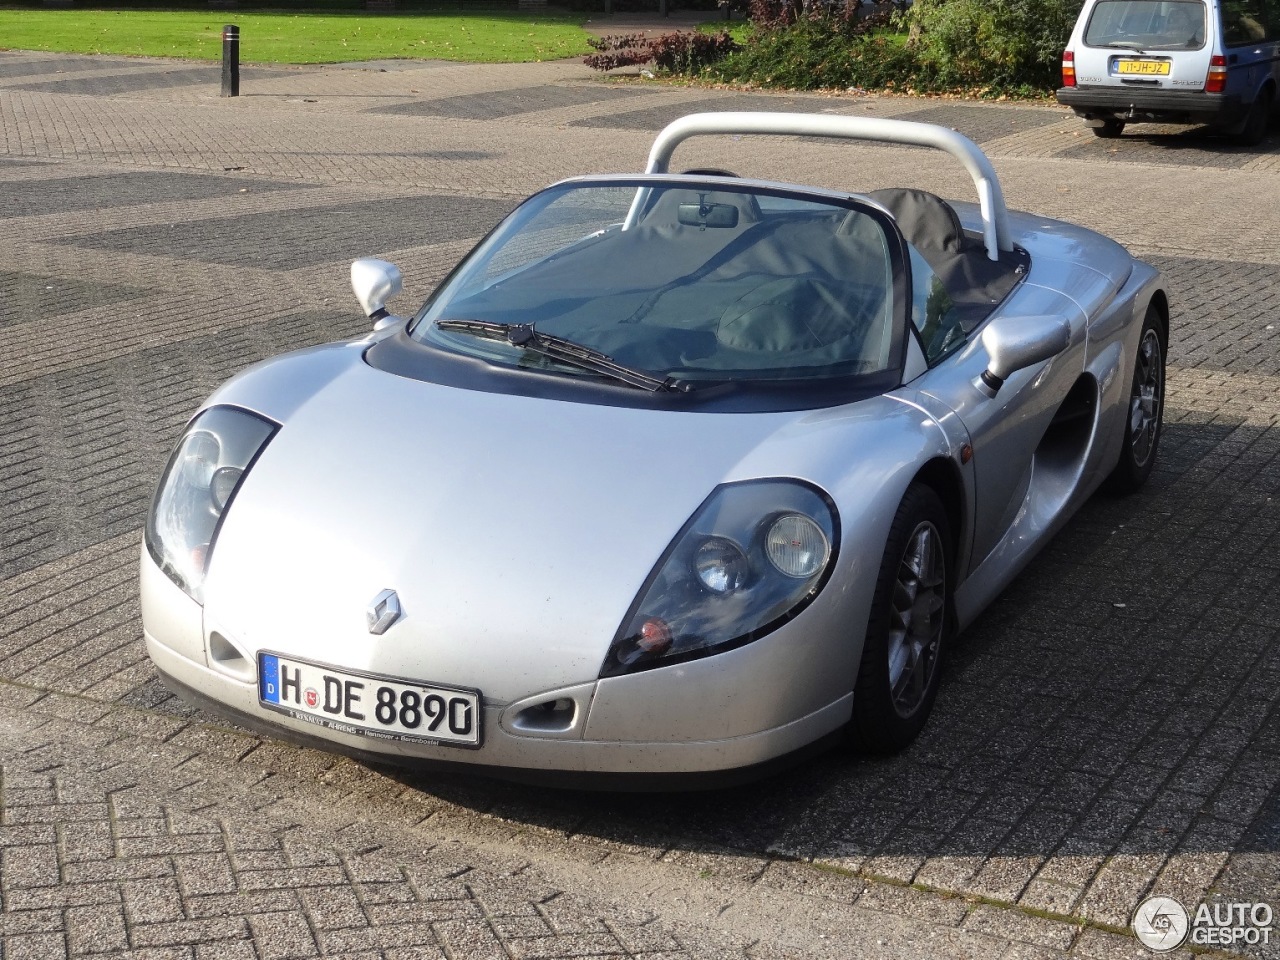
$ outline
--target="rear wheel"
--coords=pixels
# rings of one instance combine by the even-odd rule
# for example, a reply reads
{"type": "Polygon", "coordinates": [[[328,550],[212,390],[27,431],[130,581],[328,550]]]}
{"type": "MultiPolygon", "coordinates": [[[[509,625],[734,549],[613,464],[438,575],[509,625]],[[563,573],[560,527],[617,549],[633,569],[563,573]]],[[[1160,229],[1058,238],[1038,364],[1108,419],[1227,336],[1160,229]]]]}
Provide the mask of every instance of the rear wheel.
{"type": "Polygon", "coordinates": [[[1108,119],[1100,122],[1100,124],[1091,127],[1093,134],[1098,137],[1108,139],[1120,137],[1126,125],[1124,121],[1113,119],[1108,119]]]}
{"type": "Polygon", "coordinates": [[[1144,485],[1153,468],[1162,428],[1163,403],[1165,392],[1165,343],[1159,316],[1155,307],[1149,307],[1140,337],[1129,396],[1124,443],[1119,462],[1107,480],[1107,488],[1115,494],[1126,494],[1134,492],[1144,485]]]}
{"type": "Polygon", "coordinates": [[[915,483],[908,489],[892,523],[877,582],[855,690],[850,730],[856,746],[869,752],[888,753],[903,749],[915,739],[929,716],[937,693],[942,658],[951,631],[952,546],[948,518],[938,495],[926,485],[915,483]]]}
{"type": "Polygon", "coordinates": [[[1270,124],[1271,115],[1272,91],[1268,88],[1260,92],[1253,104],[1241,130],[1233,139],[1239,144],[1247,146],[1255,146],[1262,142],[1266,135],[1270,124]]]}

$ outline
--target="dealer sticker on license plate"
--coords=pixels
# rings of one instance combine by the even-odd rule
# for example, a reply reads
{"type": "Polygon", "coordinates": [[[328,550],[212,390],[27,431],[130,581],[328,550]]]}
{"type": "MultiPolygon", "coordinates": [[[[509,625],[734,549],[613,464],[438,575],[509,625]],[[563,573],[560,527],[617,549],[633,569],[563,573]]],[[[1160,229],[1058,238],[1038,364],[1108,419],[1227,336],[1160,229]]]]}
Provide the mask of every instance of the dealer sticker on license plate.
{"type": "Polygon", "coordinates": [[[1117,65],[1117,73],[1131,75],[1168,75],[1170,71],[1170,61],[1144,60],[1118,60],[1117,65]]]}
{"type": "Polygon", "coordinates": [[[259,654],[259,700],[263,706],[339,732],[392,741],[435,742],[459,746],[476,747],[480,746],[480,691],[413,682],[338,670],[332,667],[264,652],[259,654]]]}

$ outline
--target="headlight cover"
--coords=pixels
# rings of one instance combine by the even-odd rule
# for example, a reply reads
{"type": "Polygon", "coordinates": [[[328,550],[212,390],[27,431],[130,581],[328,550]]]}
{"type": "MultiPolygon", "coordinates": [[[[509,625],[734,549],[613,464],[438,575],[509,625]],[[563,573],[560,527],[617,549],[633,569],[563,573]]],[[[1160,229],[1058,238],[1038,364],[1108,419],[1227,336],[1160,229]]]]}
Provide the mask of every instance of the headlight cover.
{"type": "Polygon", "coordinates": [[[219,406],[203,411],[188,425],[177,445],[160,480],[148,517],[144,537],[148,552],[168,577],[197,602],[203,602],[203,583],[209,557],[223,517],[250,466],[279,426],[257,415],[235,407],[219,406]]]}
{"type": "Polygon", "coordinates": [[[716,489],[673,540],[640,591],[614,639],[600,673],[601,679],[691,660],[728,650],[765,636],[803,610],[824,585],[834,565],[839,542],[839,522],[833,502],[817,488],[797,480],[771,479],[724,484],[716,489]]]}

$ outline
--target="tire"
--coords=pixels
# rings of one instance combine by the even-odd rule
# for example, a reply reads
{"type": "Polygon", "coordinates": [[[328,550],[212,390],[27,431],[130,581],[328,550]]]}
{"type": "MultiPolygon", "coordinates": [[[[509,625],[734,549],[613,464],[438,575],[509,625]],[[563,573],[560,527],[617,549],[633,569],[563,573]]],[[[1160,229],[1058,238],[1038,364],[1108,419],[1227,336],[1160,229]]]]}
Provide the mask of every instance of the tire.
{"type": "Polygon", "coordinates": [[[1128,398],[1123,446],[1119,461],[1105,483],[1107,491],[1117,495],[1134,493],[1145,484],[1153,469],[1161,434],[1165,392],[1165,359],[1167,347],[1158,311],[1153,306],[1148,308],[1142,329],[1128,398]]]}
{"type": "Polygon", "coordinates": [[[1261,91],[1256,98],[1240,132],[1232,138],[1237,144],[1245,146],[1255,146],[1261,143],[1265,138],[1270,125],[1271,113],[1272,91],[1268,88],[1261,91]]]}
{"type": "Polygon", "coordinates": [[[1090,127],[1094,135],[1100,138],[1109,139],[1117,138],[1121,136],[1125,127],[1125,122],[1120,120],[1109,119],[1101,122],[1101,125],[1094,126],[1090,127]]]}
{"type": "Polygon", "coordinates": [[[953,542],[946,512],[937,494],[925,484],[913,483],[908,489],[892,522],[878,577],[854,693],[850,735],[857,750],[873,753],[895,753],[910,744],[923,728],[936,698],[943,658],[952,632],[953,542]]]}

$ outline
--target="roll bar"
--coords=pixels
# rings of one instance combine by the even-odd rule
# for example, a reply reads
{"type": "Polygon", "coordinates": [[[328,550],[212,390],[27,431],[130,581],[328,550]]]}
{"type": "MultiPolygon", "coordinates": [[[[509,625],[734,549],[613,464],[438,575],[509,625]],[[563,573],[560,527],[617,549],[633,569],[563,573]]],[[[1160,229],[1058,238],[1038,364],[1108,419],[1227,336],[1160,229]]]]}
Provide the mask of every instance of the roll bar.
{"type": "Polygon", "coordinates": [[[694,136],[717,134],[756,134],[814,136],[916,145],[934,148],[949,153],[961,163],[970,174],[978,193],[983,224],[984,245],[990,260],[998,260],[1000,251],[1013,251],[1007,212],[998,178],[988,158],[974,142],[955,131],[932,124],[880,118],[788,113],[746,112],[693,113],[674,121],[660,132],[650,151],[646,173],[666,173],[672,155],[679,144],[694,136]]]}

